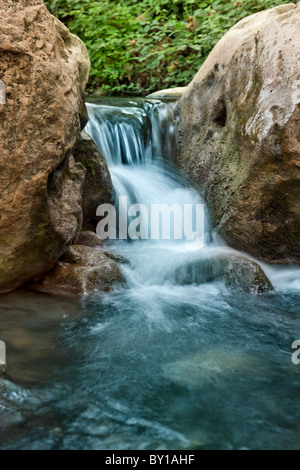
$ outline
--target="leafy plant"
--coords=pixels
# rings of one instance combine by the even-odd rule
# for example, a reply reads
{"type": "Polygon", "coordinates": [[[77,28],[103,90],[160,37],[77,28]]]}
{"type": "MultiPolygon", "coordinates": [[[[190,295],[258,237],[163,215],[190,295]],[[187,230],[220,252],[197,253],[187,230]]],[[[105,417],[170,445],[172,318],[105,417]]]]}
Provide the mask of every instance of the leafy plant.
{"type": "Polygon", "coordinates": [[[45,2],[50,11],[68,26],[71,32],[79,36],[87,46],[91,62],[91,71],[88,89],[90,93],[99,88],[120,94],[146,94],[164,88],[175,86],[184,86],[189,83],[219,39],[238,21],[251,14],[282,4],[290,3],[290,0],[252,0],[246,1],[214,0],[199,1],[193,0],[117,0],[49,0],[45,2]]]}

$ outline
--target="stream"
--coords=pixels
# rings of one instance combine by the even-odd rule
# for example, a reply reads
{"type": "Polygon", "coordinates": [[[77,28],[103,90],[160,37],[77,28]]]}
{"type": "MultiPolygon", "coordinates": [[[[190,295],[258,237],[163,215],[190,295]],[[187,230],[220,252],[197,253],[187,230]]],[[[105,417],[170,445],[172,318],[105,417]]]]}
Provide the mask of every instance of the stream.
{"type": "MultiPolygon", "coordinates": [[[[128,284],[77,301],[62,299],[23,290],[0,296],[0,338],[7,344],[7,365],[12,382],[0,380],[0,449],[62,449],[149,450],[246,449],[300,449],[300,366],[292,362],[292,343],[300,338],[300,267],[261,265],[274,286],[274,290],[257,295],[228,288],[219,272],[217,256],[237,253],[214,234],[205,209],[204,244],[187,238],[164,240],[158,226],[158,240],[107,240],[108,249],[128,262],[119,265],[128,284]]],[[[202,197],[178,171],[174,165],[177,143],[175,103],[149,99],[101,98],[89,100],[88,109],[90,120],[85,131],[93,137],[106,160],[111,176],[117,201],[120,196],[126,196],[130,204],[140,203],[149,208],[151,204],[204,204],[202,197]]]]}

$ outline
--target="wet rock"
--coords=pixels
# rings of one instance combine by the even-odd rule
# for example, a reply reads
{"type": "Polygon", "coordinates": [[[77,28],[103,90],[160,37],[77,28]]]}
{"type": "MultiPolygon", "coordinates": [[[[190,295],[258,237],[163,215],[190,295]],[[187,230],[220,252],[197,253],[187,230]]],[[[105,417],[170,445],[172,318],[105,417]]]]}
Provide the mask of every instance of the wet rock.
{"type": "Polygon", "coordinates": [[[7,366],[3,364],[0,364],[0,379],[9,379],[8,370],[7,371],[7,366]]]}
{"type": "Polygon", "coordinates": [[[0,378],[0,400],[1,418],[0,422],[1,440],[1,444],[3,444],[4,440],[14,436],[15,426],[23,422],[27,421],[28,417],[32,416],[33,412],[41,406],[42,400],[46,401],[45,393],[39,389],[38,397],[32,393],[30,391],[11,381],[0,378]]]}
{"type": "Polygon", "coordinates": [[[60,261],[71,264],[79,264],[89,266],[95,266],[102,263],[105,258],[105,256],[98,248],[94,248],[85,246],[78,245],[74,245],[68,248],[68,249],[60,259],[60,261]]]}
{"type": "Polygon", "coordinates": [[[93,222],[99,221],[99,217],[96,216],[96,211],[98,206],[105,203],[111,203],[113,200],[113,189],[110,175],[104,158],[98,149],[95,142],[84,132],[81,133],[81,139],[74,150],[73,154],[75,161],[81,163],[86,170],[86,174],[83,188],[82,199],[83,225],[93,222]]]}
{"type": "Polygon", "coordinates": [[[178,164],[203,191],[211,214],[213,224],[232,247],[249,253],[258,259],[274,263],[300,262],[300,85],[299,65],[300,57],[300,5],[291,3],[247,17],[234,26],[217,44],[179,101],[181,113],[181,153],[178,164]]]}
{"type": "Polygon", "coordinates": [[[65,245],[75,238],[81,227],[83,222],[82,211],[82,189],[85,178],[85,170],[80,163],[75,163],[72,154],[66,163],[62,165],[49,177],[48,184],[48,204],[50,219],[56,231],[56,236],[61,240],[61,244],[63,251],[67,248],[65,245]]]}
{"type": "Polygon", "coordinates": [[[100,239],[96,233],[90,230],[85,230],[81,231],[76,241],[76,245],[81,245],[91,247],[101,247],[103,244],[102,240],[100,239]]]}
{"type": "Polygon", "coordinates": [[[11,291],[37,274],[49,270],[71,242],[81,222],[80,198],[84,174],[82,167],[69,157],[80,136],[80,132],[87,120],[84,96],[89,70],[89,61],[86,48],[80,40],[69,32],[67,28],[49,13],[42,0],[31,0],[19,2],[8,0],[0,5],[0,76],[6,87],[6,103],[0,104],[0,188],[0,293],[11,291]]]}
{"type": "Polygon", "coordinates": [[[227,287],[236,291],[241,291],[254,294],[258,294],[274,289],[268,278],[260,266],[256,262],[251,260],[244,256],[237,254],[222,252],[222,250],[211,250],[196,258],[194,256],[189,260],[185,260],[174,269],[175,277],[175,281],[182,285],[187,284],[199,284],[208,282],[212,282],[216,280],[223,279],[227,287]]]}
{"type": "Polygon", "coordinates": [[[116,262],[123,264],[130,264],[128,259],[127,258],[122,256],[118,254],[117,255],[114,253],[106,251],[104,251],[104,254],[109,258],[116,262]]]}
{"type": "Polygon", "coordinates": [[[226,286],[234,290],[239,289],[243,290],[245,292],[257,294],[274,289],[273,286],[262,269],[257,263],[239,255],[232,256],[227,260],[227,264],[224,275],[226,286]]]}
{"type": "Polygon", "coordinates": [[[114,284],[124,282],[124,279],[116,263],[105,255],[97,248],[78,245],[72,245],[64,254],[58,263],[57,262],[53,269],[41,279],[37,279],[35,282],[28,285],[29,288],[37,291],[55,295],[72,296],[77,296],[83,294],[89,294],[95,291],[109,291],[114,284]]]}

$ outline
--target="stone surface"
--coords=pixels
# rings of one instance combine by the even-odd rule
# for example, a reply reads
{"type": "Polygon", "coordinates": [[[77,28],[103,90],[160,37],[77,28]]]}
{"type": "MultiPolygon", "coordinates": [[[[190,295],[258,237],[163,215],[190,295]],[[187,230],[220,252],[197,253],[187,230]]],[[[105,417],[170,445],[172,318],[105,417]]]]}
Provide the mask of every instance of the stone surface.
{"type": "Polygon", "coordinates": [[[101,247],[103,244],[102,240],[100,239],[96,233],[90,230],[85,230],[81,231],[76,241],[76,245],[82,245],[90,247],[101,247]]]}
{"type": "Polygon", "coordinates": [[[190,260],[184,259],[182,263],[179,258],[176,262],[180,265],[176,267],[170,266],[174,271],[176,282],[182,285],[187,284],[198,284],[215,281],[219,279],[223,279],[227,287],[235,291],[239,291],[254,294],[259,294],[274,289],[270,281],[259,264],[243,255],[236,253],[231,250],[211,249],[206,251],[197,258],[192,254],[190,260]]]}
{"type": "Polygon", "coordinates": [[[92,293],[96,291],[109,291],[114,284],[124,282],[124,279],[116,263],[101,252],[98,248],[94,248],[80,245],[74,245],[69,247],[60,260],[51,271],[28,285],[30,289],[54,295],[71,296],[69,297],[92,293]]]}
{"type": "Polygon", "coordinates": [[[82,132],[81,139],[77,145],[73,153],[76,162],[80,162],[86,169],[86,176],[83,188],[82,200],[83,220],[83,226],[91,222],[98,222],[100,217],[96,217],[96,211],[98,206],[104,203],[110,203],[113,199],[113,189],[110,175],[104,158],[98,149],[95,142],[84,132],[82,132]]]}
{"type": "Polygon", "coordinates": [[[9,378],[8,374],[7,367],[6,365],[0,364],[0,379],[7,379],[9,378]]]}
{"type": "Polygon", "coordinates": [[[173,87],[175,88],[171,88],[162,90],[149,94],[146,98],[157,99],[179,99],[185,91],[186,91],[187,87],[173,87]]]}
{"type": "Polygon", "coordinates": [[[273,288],[271,283],[262,269],[257,263],[242,256],[238,255],[232,255],[226,259],[226,266],[224,275],[226,286],[234,290],[243,290],[244,292],[257,294],[274,289],[273,288]]]}
{"type": "Polygon", "coordinates": [[[237,24],[221,39],[186,90],[179,102],[181,115],[181,152],[178,164],[203,191],[211,214],[213,224],[231,246],[247,252],[264,261],[276,263],[300,262],[300,55],[300,4],[287,4],[246,18],[237,24]]]}
{"type": "Polygon", "coordinates": [[[0,77],[6,85],[6,104],[0,104],[0,215],[0,294],[12,290],[37,274],[49,270],[71,242],[81,222],[81,192],[85,171],[70,155],[80,136],[81,128],[86,124],[87,116],[84,101],[84,93],[89,71],[89,61],[86,49],[82,42],[68,31],[66,27],[49,13],[42,0],[8,0],[0,3],[0,77]]]}
{"type": "Polygon", "coordinates": [[[216,384],[219,380],[233,379],[235,376],[247,378],[267,377],[265,376],[271,373],[265,364],[258,355],[251,351],[234,349],[224,345],[223,348],[212,347],[208,346],[208,348],[200,353],[169,363],[163,367],[164,376],[168,379],[183,386],[201,388],[209,383],[216,384]]]}

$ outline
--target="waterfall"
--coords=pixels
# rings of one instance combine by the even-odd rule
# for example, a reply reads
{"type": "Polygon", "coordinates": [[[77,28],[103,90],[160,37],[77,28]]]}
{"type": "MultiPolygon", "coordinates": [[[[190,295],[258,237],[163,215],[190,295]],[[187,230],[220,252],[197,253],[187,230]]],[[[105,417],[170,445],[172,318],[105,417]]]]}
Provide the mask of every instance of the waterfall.
{"type": "MultiPolygon", "coordinates": [[[[125,244],[114,244],[114,250],[125,252],[130,262],[130,268],[124,268],[128,280],[138,285],[187,284],[202,284],[222,278],[230,257],[242,254],[226,246],[222,239],[214,235],[209,221],[209,214],[200,195],[179,173],[174,164],[177,150],[177,120],[175,103],[148,99],[105,98],[87,104],[89,119],[86,130],[96,142],[108,165],[116,196],[116,207],[120,214],[127,211],[124,205],[119,206],[118,201],[125,197],[129,206],[136,204],[143,205],[148,216],[153,205],[167,205],[167,207],[180,207],[184,216],[184,222],[195,229],[195,212],[184,213],[184,208],[188,206],[194,208],[201,205],[204,207],[203,237],[201,241],[187,237],[185,231],[180,239],[176,239],[176,225],[175,214],[170,214],[170,239],[164,239],[161,223],[163,214],[159,220],[145,219],[145,213],[140,213],[141,226],[145,221],[146,240],[138,239],[141,243],[125,244]],[[154,239],[150,236],[154,233],[160,234],[154,239]]],[[[285,272],[281,269],[273,269],[264,265],[263,267],[276,287],[284,285],[285,272]]],[[[133,218],[126,214],[126,225],[130,224],[133,218]]]]}
{"type": "Polygon", "coordinates": [[[152,100],[111,98],[105,100],[101,99],[99,103],[87,103],[89,117],[89,121],[85,129],[93,138],[104,156],[109,167],[125,164],[131,165],[149,162],[155,159],[163,159],[173,161],[176,151],[176,125],[175,106],[174,102],[164,103],[158,100],[152,100]]]}
{"type": "MultiPolygon", "coordinates": [[[[203,200],[197,191],[189,186],[179,174],[174,165],[174,161],[177,149],[177,126],[175,108],[175,104],[171,102],[164,103],[158,100],[142,100],[114,99],[103,100],[100,104],[88,103],[89,120],[86,130],[96,142],[108,165],[116,195],[116,205],[119,211],[124,211],[124,207],[118,207],[119,198],[126,196],[129,205],[137,204],[145,206],[149,215],[153,205],[165,205],[179,208],[182,212],[185,225],[195,229],[195,213],[187,213],[185,208],[203,205],[203,200]]],[[[176,239],[175,216],[172,212],[170,223],[170,240],[164,244],[162,227],[153,227],[154,222],[147,220],[148,240],[154,232],[158,233],[159,243],[155,244],[157,249],[165,250],[168,246],[168,254],[171,247],[175,250],[180,251],[199,247],[196,241],[188,240],[183,232],[181,240],[176,239]]],[[[209,239],[208,217],[204,217],[206,224],[204,238],[209,239]]],[[[153,240],[149,240],[148,247],[152,245],[153,240]]],[[[142,222],[145,222],[143,213],[141,215],[142,222]]]]}

